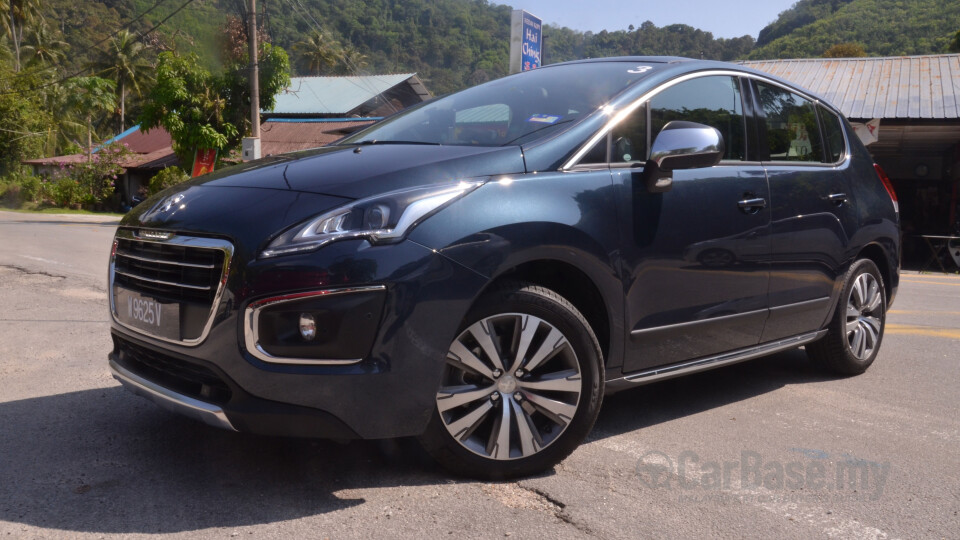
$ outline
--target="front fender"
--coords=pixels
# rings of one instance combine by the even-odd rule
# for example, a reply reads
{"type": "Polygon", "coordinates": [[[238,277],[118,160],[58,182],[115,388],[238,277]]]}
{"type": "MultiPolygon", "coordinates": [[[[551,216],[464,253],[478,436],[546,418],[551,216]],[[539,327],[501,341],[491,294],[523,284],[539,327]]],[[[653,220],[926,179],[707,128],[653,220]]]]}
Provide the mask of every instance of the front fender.
{"type": "MultiPolygon", "coordinates": [[[[557,261],[576,268],[590,279],[601,295],[607,308],[611,329],[622,327],[624,302],[620,272],[619,229],[615,201],[618,188],[612,185],[609,170],[568,173],[531,174],[517,178],[495,179],[427,220],[411,233],[410,239],[434,250],[453,261],[493,281],[527,263],[557,261]]],[[[619,353],[608,359],[608,365],[619,365],[619,353]]]]}

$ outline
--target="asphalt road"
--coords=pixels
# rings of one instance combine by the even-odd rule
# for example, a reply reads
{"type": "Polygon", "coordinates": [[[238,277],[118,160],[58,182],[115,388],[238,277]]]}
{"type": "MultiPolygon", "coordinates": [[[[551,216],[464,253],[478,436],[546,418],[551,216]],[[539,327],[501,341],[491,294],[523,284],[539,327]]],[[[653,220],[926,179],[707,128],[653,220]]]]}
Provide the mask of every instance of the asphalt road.
{"type": "Polygon", "coordinates": [[[960,277],[905,273],[879,358],[866,374],[852,378],[825,376],[810,366],[800,350],[617,394],[606,400],[594,432],[581,448],[549,474],[513,483],[484,483],[455,478],[436,468],[411,440],[347,443],[263,438],[223,432],[171,414],[122,390],[107,372],[108,334],[105,269],[114,222],[99,218],[0,214],[0,538],[89,538],[167,535],[194,538],[384,537],[573,538],[695,537],[792,538],[957,538],[960,531],[960,277]]]}

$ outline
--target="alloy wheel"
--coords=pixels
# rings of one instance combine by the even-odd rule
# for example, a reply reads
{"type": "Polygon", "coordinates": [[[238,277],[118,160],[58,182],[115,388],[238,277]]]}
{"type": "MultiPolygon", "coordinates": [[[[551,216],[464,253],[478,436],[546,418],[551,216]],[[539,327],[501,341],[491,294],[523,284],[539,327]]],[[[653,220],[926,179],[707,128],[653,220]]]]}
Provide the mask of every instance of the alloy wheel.
{"type": "Polygon", "coordinates": [[[862,273],[856,279],[850,290],[846,311],[846,341],[851,353],[860,360],[865,360],[870,357],[879,342],[882,329],[883,305],[882,289],[876,278],[869,273],[862,273]]]}
{"type": "Polygon", "coordinates": [[[484,318],[471,325],[454,340],[448,352],[446,369],[436,399],[438,410],[448,433],[463,447],[483,457],[499,460],[519,459],[538,453],[556,440],[570,424],[579,404],[583,386],[579,364],[573,348],[561,331],[548,322],[532,315],[519,313],[505,313],[484,318]]]}

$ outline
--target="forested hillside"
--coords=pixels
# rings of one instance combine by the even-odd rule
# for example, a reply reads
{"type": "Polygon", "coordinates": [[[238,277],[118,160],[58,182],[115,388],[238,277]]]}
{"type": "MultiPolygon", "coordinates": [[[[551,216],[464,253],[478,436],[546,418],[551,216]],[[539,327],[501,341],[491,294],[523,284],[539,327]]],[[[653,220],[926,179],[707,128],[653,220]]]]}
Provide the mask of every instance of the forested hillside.
{"type": "MultiPolygon", "coordinates": [[[[295,74],[417,71],[436,93],[445,93],[506,74],[510,7],[477,0],[260,0],[258,9],[265,13],[264,26],[269,40],[290,52],[295,74]],[[310,62],[305,40],[330,49],[313,51],[314,56],[350,54],[347,62],[310,62]]],[[[755,44],[751,36],[719,40],[710,33],[681,24],[659,27],[648,21],[639,27],[591,33],[545,25],[544,60],[549,63],[579,58],[635,54],[675,55],[715,59],[817,57],[834,44],[850,42],[859,44],[870,55],[928,54],[946,51],[950,39],[960,27],[960,3],[956,0],[801,0],[760,31],[755,44]]],[[[204,66],[215,71],[220,64],[218,38],[228,18],[244,15],[245,0],[42,0],[42,11],[70,47],[66,60],[75,69],[93,62],[104,38],[126,23],[137,34],[163,24],[144,40],[154,48],[198,53],[204,66]]]]}
{"type": "MultiPolygon", "coordinates": [[[[0,175],[18,168],[21,159],[80,151],[144,119],[143,111],[153,111],[153,122],[170,121],[169,111],[192,111],[212,123],[193,127],[214,138],[204,144],[226,150],[245,134],[249,96],[245,94],[248,61],[244,20],[248,0],[0,0],[0,175]],[[189,108],[174,97],[191,95],[199,101],[189,108]],[[158,73],[168,75],[161,85],[158,73]]],[[[417,72],[434,94],[445,94],[507,74],[511,7],[480,0],[257,0],[261,41],[272,45],[261,49],[261,86],[282,88],[286,76],[417,72]]],[[[852,54],[887,55],[944,53],[952,45],[960,50],[960,0],[801,0],[760,31],[757,43],[750,35],[727,40],[683,24],[659,27],[648,21],[639,26],[595,33],[544,25],[543,62],[552,63],[581,58],[624,55],[670,55],[723,60],[804,57],[852,54]]]]}
{"type": "MultiPolygon", "coordinates": [[[[507,74],[510,7],[479,0],[261,0],[257,9],[264,12],[264,28],[271,42],[291,52],[296,74],[332,73],[361,71],[380,72],[417,71],[436,93],[445,93],[507,74]],[[315,70],[296,53],[296,44],[313,37],[317,33],[336,50],[350,50],[354,55],[348,65],[331,65],[315,70]]],[[[215,69],[220,61],[217,40],[228,17],[243,15],[244,0],[195,0],[171,17],[172,13],[185,4],[184,0],[43,0],[41,10],[70,46],[66,62],[77,69],[95,60],[103,39],[141,13],[148,13],[129,26],[132,31],[142,33],[164,20],[164,24],[144,40],[156,48],[198,53],[206,67],[215,69]]],[[[755,41],[749,36],[733,39],[716,39],[710,33],[684,25],[658,27],[648,21],[639,27],[595,33],[545,26],[544,59],[550,63],[580,58],[632,54],[662,54],[730,60],[747,56],[755,41]]]]}
{"type": "Polygon", "coordinates": [[[887,56],[929,54],[947,52],[949,43],[960,28],[960,0],[800,0],[791,9],[781,13],[777,20],[760,31],[756,47],[749,57],[757,59],[819,57],[830,47],[839,43],[857,43],[868,56],[887,56]]]}

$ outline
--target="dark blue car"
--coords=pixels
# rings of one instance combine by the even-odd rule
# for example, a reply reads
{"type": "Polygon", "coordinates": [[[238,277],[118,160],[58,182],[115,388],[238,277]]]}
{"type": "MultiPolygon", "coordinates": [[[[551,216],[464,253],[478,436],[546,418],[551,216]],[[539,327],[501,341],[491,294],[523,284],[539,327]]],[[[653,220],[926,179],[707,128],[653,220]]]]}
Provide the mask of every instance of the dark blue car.
{"type": "Polygon", "coordinates": [[[113,344],[109,366],[124,386],[173,410],[226,429],[272,435],[347,439],[416,436],[441,464],[469,476],[501,478],[530,474],[553,466],[576,448],[594,425],[604,394],[805,345],[811,360],[839,374],[860,374],[876,359],[899,278],[899,221],[896,197],[885,176],[835,108],[801,89],[762,73],[731,64],[683,59],[630,57],[570,62],[509,76],[407,110],[329,147],[259,160],[178,185],[141,204],[122,220],[109,267],[113,344]]]}

